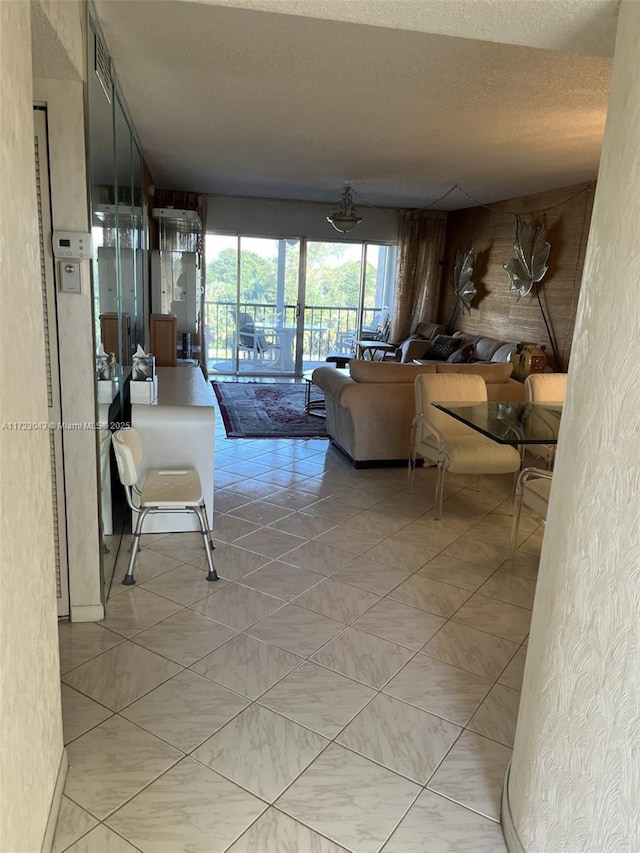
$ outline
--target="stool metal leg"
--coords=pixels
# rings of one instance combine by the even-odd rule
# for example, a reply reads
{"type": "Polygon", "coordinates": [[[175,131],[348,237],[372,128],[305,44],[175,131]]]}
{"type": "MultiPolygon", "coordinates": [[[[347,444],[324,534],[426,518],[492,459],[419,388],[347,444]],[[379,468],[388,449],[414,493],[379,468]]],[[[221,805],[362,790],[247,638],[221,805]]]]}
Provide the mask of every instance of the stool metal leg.
{"type": "Polygon", "coordinates": [[[202,508],[206,527],[207,533],[208,531],[210,549],[213,553],[216,547],[213,541],[212,533],[212,529],[208,519],[208,515],[205,503],[203,501],[202,508]]]}
{"type": "Polygon", "coordinates": [[[203,504],[194,509],[200,523],[208,566],[207,581],[217,581],[219,578],[214,566],[211,553],[210,532],[206,513],[206,509],[203,504]]]}
{"type": "Polygon", "coordinates": [[[139,547],[141,533],[144,520],[151,508],[146,508],[139,511],[135,530],[133,535],[133,539],[127,572],[122,582],[125,585],[135,585],[135,580],[133,574],[135,561],[139,547]]]}

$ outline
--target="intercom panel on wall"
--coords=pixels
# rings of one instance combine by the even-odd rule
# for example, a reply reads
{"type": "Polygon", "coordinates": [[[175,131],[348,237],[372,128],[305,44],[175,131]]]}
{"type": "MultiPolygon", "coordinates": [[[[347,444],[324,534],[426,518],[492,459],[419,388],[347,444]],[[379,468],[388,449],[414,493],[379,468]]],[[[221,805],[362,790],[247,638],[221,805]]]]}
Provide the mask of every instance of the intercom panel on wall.
{"type": "Polygon", "coordinates": [[[81,270],[80,261],[85,260],[90,260],[92,252],[92,237],[90,232],[67,232],[57,231],[52,234],[52,247],[54,256],[58,261],[58,268],[59,284],[61,292],[76,293],[81,293],[81,270]]]}

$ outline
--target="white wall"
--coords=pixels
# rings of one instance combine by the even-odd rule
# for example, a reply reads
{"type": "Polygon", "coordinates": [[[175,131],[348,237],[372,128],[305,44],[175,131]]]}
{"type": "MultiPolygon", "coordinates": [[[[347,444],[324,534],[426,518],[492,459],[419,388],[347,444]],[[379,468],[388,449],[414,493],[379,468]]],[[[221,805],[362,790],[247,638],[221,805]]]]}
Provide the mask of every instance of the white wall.
{"type": "MultiPolygon", "coordinates": [[[[48,432],[3,430],[0,425],[0,814],[0,850],[10,853],[33,853],[41,848],[63,753],[61,718],[48,432]]],[[[48,421],[45,376],[34,165],[30,23],[30,3],[1,3],[0,8],[0,125],[2,129],[0,215],[0,366],[1,410],[0,421],[43,422],[48,421]]]]}
{"type": "MultiPolygon", "coordinates": [[[[370,208],[362,204],[356,204],[358,214],[364,220],[347,234],[339,234],[325,219],[334,212],[337,204],[325,204],[310,202],[216,196],[208,196],[207,230],[225,233],[272,237],[296,237],[305,236],[326,241],[337,240],[352,241],[395,242],[397,238],[397,211],[393,209],[370,208]]],[[[337,191],[336,203],[339,195],[337,191]]]]}
{"type": "Polygon", "coordinates": [[[530,853],[637,853],[640,849],[640,408],[638,353],[640,321],[640,78],[640,3],[623,0],[620,11],[609,111],[582,284],[565,406],[540,567],[506,810],[503,817],[512,849],[530,853]]]}

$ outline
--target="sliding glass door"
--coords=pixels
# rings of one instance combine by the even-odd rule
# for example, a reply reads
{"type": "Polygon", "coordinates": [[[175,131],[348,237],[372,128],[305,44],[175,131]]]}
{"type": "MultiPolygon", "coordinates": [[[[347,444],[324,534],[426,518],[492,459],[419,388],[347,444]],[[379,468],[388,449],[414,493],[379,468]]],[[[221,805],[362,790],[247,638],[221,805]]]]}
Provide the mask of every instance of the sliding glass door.
{"type": "Polygon", "coordinates": [[[380,324],[391,308],[395,269],[395,247],[388,245],[212,235],[208,235],[206,247],[207,276],[206,305],[206,335],[208,368],[212,374],[293,376],[324,363],[329,352],[350,352],[362,329],[380,324]]]}
{"type": "Polygon", "coordinates": [[[295,371],[296,313],[299,287],[299,241],[262,238],[208,235],[206,246],[207,275],[206,306],[206,333],[208,366],[212,373],[293,375],[295,371]]]}

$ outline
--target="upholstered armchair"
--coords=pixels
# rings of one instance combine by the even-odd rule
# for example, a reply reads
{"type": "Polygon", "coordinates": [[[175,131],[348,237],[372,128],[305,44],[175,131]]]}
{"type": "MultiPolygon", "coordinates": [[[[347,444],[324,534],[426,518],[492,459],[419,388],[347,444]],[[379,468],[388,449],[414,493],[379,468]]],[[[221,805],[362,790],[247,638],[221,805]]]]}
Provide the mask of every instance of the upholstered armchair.
{"type": "Polygon", "coordinates": [[[416,377],[414,386],[416,415],[413,421],[409,463],[410,484],[412,489],[415,476],[416,459],[418,454],[436,464],[438,469],[435,500],[435,519],[441,519],[445,476],[446,472],[475,475],[512,473],[520,469],[521,461],[519,452],[511,446],[499,444],[434,407],[433,402],[448,402],[475,403],[487,401],[486,383],[480,376],[464,374],[421,374],[416,377]]]}

